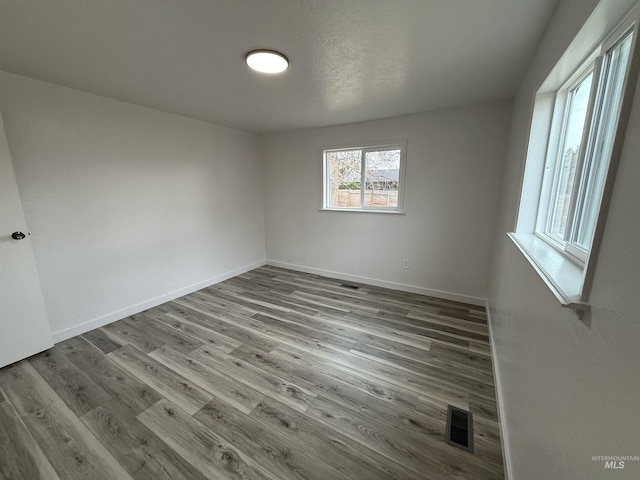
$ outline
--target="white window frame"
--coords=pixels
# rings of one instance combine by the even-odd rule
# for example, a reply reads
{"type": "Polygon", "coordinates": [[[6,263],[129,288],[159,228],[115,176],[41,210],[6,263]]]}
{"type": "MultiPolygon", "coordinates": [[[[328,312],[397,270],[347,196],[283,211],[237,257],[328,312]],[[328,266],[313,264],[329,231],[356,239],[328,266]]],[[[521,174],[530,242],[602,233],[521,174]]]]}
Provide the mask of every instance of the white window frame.
{"type": "Polygon", "coordinates": [[[582,255],[576,253],[568,239],[571,235],[573,215],[575,211],[576,192],[577,188],[573,188],[573,193],[570,203],[568,220],[563,239],[551,234],[552,212],[554,203],[553,198],[556,194],[564,148],[563,142],[567,127],[569,104],[572,92],[588,75],[593,74],[592,86],[581,143],[582,147],[577,160],[577,169],[574,182],[579,180],[586,153],[588,149],[584,147],[590,135],[590,128],[593,117],[594,98],[598,89],[600,57],[588,59],[569,79],[556,94],[555,109],[558,113],[552,121],[551,128],[554,138],[550,140],[546,160],[546,164],[538,210],[538,219],[535,233],[540,237],[574,261],[582,265],[586,260],[586,253],[582,255]]]}
{"type": "Polygon", "coordinates": [[[321,210],[327,211],[350,212],[385,213],[404,214],[404,190],[405,178],[404,174],[406,161],[407,142],[406,139],[377,143],[367,143],[356,145],[326,147],[322,149],[322,206],[321,210]],[[392,150],[400,150],[400,159],[398,185],[398,207],[365,206],[366,179],[366,153],[372,152],[389,151],[392,150]],[[360,190],[361,198],[360,207],[334,207],[329,205],[330,193],[331,188],[329,174],[328,161],[327,154],[333,152],[351,151],[349,150],[361,150],[360,163],[361,169],[360,190]]]}
{"type": "MultiPolygon", "coordinates": [[[[579,201],[590,172],[584,172],[586,160],[590,160],[595,155],[593,142],[598,132],[601,108],[605,102],[603,88],[602,67],[610,51],[619,45],[630,34],[634,34],[635,27],[634,22],[628,20],[615,29],[609,36],[580,66],[558,91],[556,95],[555,109],[558,113],[552,121],[551,126],[554,138],[550,138],[545,171],[538,210],[538,217],[535,234],[583,268],[590,252],[576,242],[576,235],[579,227],[577,213],[585,204],[579,201]],[[559,170],[562,166],[563,142],[571,97],[571,93],[586,77],[593,73],[592,87],[588,104],[580,151],[577,161],[577,166],[566,229],[562,238],[550,233],[553,206],[559,177],[559,170]]],[[[631,61],[623,76],[628,77],[631,61]]],[[[608,170],[611,158],[607,158],[606,168],[608,170]]],[[[620,111],[615,115],[619,117],[620,111]]]]}
{"type": "MultiPolygon", "coordinates": [[[[638,28],[640,13],[639,2],[634,2],[634,6],[619,22],[596,25],[598,14],[610,22],[610,12],[594,12],[595,21],[585,25],[570,47],[535,94],[526,163],[515,231],[508,234],[563,306],[579,312],[589,309],[588,300],[618,164],[624,142],[629,114],[640,67],[640,53],[637,48],[639,33],[638,28]],[[597,123],[602,119],[604,64],[608,54],[626,38],[630,32],[633,36],[629,58],[624,77],[621,102],[612,131],[611,149],[606,166],[602,195],[596,209],[591,247],[587,252],[577,242],[579,214],[587,204],[583,189],[591,172],[583,169],[586,161],[591,166],[594,155],[601,155],[594,143],[601,126],[597,123]],[[594,75],[572,194],[564,238],[559,238],[548,234],[553,203],[552,195],[557,175],[557,168],[561,167],[565,124],[569,92],[593,71],[594,75]],[[584,39],[593,37],[594,29],[601,29],[599,40],[589,44],[584,39]],[[583,59],[575,58],[575,49],[583,52],[583,59]]],[[[610,6],[614,2],[604,2],[610,6]]]]}

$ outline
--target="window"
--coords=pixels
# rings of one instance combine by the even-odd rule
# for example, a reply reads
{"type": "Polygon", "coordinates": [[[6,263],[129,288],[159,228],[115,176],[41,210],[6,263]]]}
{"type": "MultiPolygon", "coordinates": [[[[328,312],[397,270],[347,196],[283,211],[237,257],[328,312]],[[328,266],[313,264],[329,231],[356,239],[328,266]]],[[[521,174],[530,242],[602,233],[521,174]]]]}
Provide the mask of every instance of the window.
{"type": "Polygon", "coordinates": [[[612,12],[604,9],[596,11],[536,93],[516,230],[510,236],[563,306],[578,310],[586,309],[598,248],[603,232],[604,220],[615,177],[616,165],[622,149],[633,90],[626,85],[636,85],[638,69],[633,67],[639,10],[637,6],[616,25],[610,22],[612,12]],[[602,35],[598,41],[589,40],[597,30],[602,35]]]}
{"type": "Polygon", "coordinates": [[[403,167],[405,146],[402,142],[383,145],[325,149],[323,153],[324,170],[323,209],[331,210],[385,212],[400,212],[402,208],[403,167]]]}
{"type": "Polygon", "coordinates": [[[556,94],[556,107],[561,113],[550,128],[559,132],[556,143],[551,143],[547,155],[546,173],[543,184],[537,231],[544,238],[580,264],[584,264],[591,246],[615,135],[623,94],[624,81],[628,68],[634,31],[626,31],[623,36],[616,38],[614,43],[593,60],[589,60],[556,94]]]}

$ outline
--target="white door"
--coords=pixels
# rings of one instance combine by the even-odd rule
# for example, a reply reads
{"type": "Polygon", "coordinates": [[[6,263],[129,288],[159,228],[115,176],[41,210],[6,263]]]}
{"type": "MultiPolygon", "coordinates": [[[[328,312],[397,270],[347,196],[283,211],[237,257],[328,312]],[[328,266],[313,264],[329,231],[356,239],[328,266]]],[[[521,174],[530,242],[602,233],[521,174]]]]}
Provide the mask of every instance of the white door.
{"type": "Polygon", "coordinates": [[[53,346],[48,320],[29,236],[19,195],[3,123],[0,115],[0,367],[7,365],[53,346]]]}

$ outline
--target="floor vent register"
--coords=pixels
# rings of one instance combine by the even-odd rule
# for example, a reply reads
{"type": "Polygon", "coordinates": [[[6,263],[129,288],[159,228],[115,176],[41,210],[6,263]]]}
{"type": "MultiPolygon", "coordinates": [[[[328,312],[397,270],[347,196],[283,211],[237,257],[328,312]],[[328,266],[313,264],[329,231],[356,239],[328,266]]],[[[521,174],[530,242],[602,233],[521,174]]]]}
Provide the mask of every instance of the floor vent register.
{"type": "Polygon", "coordinates": [[[445,442],[449,444],[467,451],[473,453],[473,416],[470,412],[448,405],[445,442]]]}

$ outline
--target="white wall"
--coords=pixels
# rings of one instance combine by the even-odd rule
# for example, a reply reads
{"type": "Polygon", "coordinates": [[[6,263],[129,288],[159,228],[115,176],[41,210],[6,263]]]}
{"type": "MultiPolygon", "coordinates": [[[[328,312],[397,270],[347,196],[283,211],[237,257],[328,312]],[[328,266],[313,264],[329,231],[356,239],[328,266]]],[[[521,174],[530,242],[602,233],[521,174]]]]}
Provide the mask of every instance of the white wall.
{"type": "Polygon", "coordinates": [[[280,265],[357,280],[426,293],[432,293],[475,302],[486,297],[491,246],[497,213],[511,102],[498,102],[477,106],[325,128],[308,129],[263,136],[263,153],[266,201],[266,238],[268,262],[280,265]],[[408,153],[406,166],[405,215],[320,212],[322,175],[322,147],[351,145],[408,138],[408,153]],[[410,259],[410,270],[402,269],[402,259],[410,259]]]}
{"type": "Polygon", "coordinates": [[[259,136],[148,109],[0,72],[0,104],[26,218],[31,234],[52,330],[58,340],[122,317],[264,262],[264,211],[259,136]]]}
{"type": "Polygon", "coordinates": [[[638,212],[640,197],[640,88],[637,91],[591,295],[592,312],[582,321],[561,306],[505,234],[514,228],[525,155],[533,93],[546,77],[597,4],[597,0],[564,0],[560,6],[516,98],[497,234],[495,240],[489,299],[494,348],[501,397],[511,466],[511,480],[640,478],[640,462],[627,462],[624,470],[605,471],[603,462],[592,462],[591,455],[640,455],[640,418],[637,411],[640,400],[640,251],[640,226],[638,212]]]}

